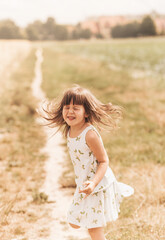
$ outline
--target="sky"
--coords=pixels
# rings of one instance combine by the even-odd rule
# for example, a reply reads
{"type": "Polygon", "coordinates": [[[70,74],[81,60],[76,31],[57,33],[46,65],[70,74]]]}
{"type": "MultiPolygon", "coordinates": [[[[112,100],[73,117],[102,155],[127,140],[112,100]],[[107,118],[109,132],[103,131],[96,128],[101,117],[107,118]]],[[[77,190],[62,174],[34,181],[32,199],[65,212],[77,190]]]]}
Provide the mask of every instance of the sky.
{"type": "Polygon", "coordinates": [[[114,15],[137,14],[144,14],[149,13],[154,10],[159,13],[165,14],[165,0],[0,0],[0,20],[7,19],[14,20],[15,23],[22,27],[26,26],[27,24],[31,23],[35,20],[39,20],[44,21],[49,17],[53,17],[58,24],[75,24],[86,19],[86,18],[90,17],[106,15],[114,15]]]}

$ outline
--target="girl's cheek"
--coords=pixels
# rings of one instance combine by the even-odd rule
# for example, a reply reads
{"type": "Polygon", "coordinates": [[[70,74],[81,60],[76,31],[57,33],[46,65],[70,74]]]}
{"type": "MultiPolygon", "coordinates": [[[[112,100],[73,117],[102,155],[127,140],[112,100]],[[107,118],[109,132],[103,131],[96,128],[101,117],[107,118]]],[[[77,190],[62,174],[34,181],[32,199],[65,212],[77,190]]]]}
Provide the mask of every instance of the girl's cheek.
{"type": "Polygon", "coordinates": [[[63,118],[66,117],[66,114],[64,110],[62,113],[62,116],[63,118]]]}

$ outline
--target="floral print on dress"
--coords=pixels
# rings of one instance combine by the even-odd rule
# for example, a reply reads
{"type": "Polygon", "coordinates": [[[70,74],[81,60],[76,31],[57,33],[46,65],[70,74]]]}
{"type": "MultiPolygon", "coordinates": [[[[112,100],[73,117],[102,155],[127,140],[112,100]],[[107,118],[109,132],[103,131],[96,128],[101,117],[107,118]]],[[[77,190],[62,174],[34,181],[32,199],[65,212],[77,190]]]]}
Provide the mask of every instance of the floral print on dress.
{"type": "Polygon", "coordinates": [[[88,130],[92,129],[96,132],[100,139],[103,145],[101,137],[94,126],[90,125],[78,136],[75,138],[71,138],[67,134],[67,145],[69,152],[71,160],[73,164],[75,175],[75,180],[77,185],[72,202],[68,210],[67,215],[67,221],[82,227],[89,228],[97,227],[106,226],[106,222],[117,220],[118,216],[120,203],[122,199],[122,194],[112,170],[108,167],[107,171],[102,179],[91,194],[86,198],[84,199],[85,193],[79,193],[79,189],[83,188],[83,183],[88,180],[92,180],[97,170],[98,165],[98,161],[86,143],[85,136],[88,130]]]}

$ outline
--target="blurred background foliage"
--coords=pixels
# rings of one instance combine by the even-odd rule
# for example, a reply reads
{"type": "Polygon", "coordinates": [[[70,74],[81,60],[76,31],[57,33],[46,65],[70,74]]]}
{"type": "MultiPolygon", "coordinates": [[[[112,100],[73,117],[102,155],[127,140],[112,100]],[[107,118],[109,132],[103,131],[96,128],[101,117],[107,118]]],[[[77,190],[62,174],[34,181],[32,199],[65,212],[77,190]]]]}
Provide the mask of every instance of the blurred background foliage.
{"type": "MultiPolygon", "coordinates": [[[[61,40],[82,39],[99,38],[97,39],[105,38],[101,31],[94,33],[88,28],[83,28],[80,22],[77,25],[73,26],[57,24],[54,18],[50,17],[44,22],[37,20],[32,23],[28,24],[25,28],[21,28],[15,24],[15,22],[9,19],[0,21],[0,39],[26,39],[34,41],[39,40],[61,40]]],[[[144,18],[140,21],[132,21],[126,24],[118,24],[113,27],[109,27],[109,37],[116,38],[126,38],[130,37],[149,36],[164,35],[164,33],[158,33],[155,25],[154,21],[150,15],[142,17],[144,18]]]]}

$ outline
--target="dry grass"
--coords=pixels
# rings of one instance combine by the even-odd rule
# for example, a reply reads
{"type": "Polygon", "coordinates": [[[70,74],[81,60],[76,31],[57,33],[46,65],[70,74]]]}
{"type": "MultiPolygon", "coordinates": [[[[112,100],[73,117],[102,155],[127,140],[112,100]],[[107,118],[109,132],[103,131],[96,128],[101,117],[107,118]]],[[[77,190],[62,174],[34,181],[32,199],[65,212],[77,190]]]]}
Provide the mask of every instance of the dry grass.
{"type": "MultiPolygon", "coordinates": [[[[164,74],[162,49],[165,48],[164,39],[141,39],[139,40],[129,40],[105,42],[96,42],[44,43],[44,52],[45,60],[43,66],[44,81],[43,86],[49,98],[56,97],[63,88],[70,87],[72,83],[76,83],[86,87],[92,90],[98,98],[104,102],[110,101],[121,104],[126,110],[125,116],[119,132],[113,135],[106,133],[101,133],[103,138],[104,144],[110,159],[110,165],[119,181],[129,184],[135,188],[135,195],[125,199],[121,205],[121,211],[119,219],[115,222],[109,223],[105,230],[107,239],[116,240],[162,240],[165,236],[165,191],[164,142],[164,84],[161,79],[164,74]],[[157,70],[159,66],[160,72],[157,70]]],[[[66,170],[60,180],[61,186],[66,187],[75,187],[73,169],[70,162],[69,156],[65,163],[66,170]]]]}
{"type": "MultiPolygon", "coordinates": [[[[111,100],[125,105],[127,113],[120,132],[115,135],[102,134],[106,149],[110,158],[110,165],[119,181],[130,184],[135,190],[135,194],[131,197],[124,199],[119,219],[115,222],[109,223],[105,230],[107,240],[160,240],[165,238],[165,205],[164,184],[165,180],[164,154],[164,88],[160,88],[159,74],[157,75],[158,79],[154,80],[154,73],[151,79],[140,70],[141,75],[131,75],[128,69],[123,70],[122,64],[126,64],[131,67],[132,62],[138,63],[139,58],[131,60],[139,53],[138,46],[143,49],[142,42],[130,41],[108,43],[91,43],[84,42],[78,43],[44,43],[44,61],[43,65],[44,81],[43,87],[47,93],[48,97],[54,97],[66,87],[73,83],[81,84],[92,89],[101,100],[106,101],[111,100]],[[127,60],[123,49],[129,49],[135,44],[135,51],[128,51],[128,55],[132,52],[136,55],[127,60]],[[117,49],[121,50],[121,55],[118,59],[126,60],[120,64],[116,62],[115,56],[117,49]],[[111,70],[108,61],[109,57],[106,50],[108,46],[111,51],[111,70]],[[94,84],[95,89],[90,85],[94,84]],[[85,57],[83,50],[84,45],[85,57]],[[116,70],[115,66],[119,66],[116,70]]],[[[0,69],[1,76],[0,81],[3,86],[1,90],[0,105],[2,114],[0,120],[0,167],[2,171],[0,178],[0,216],[0,239],[7,240],[18,237],[23,240],[45,238],[49,235],[49,223],[51,219],[48,204],[50,204],[45,194],[38,191],[45,178],[43,167],[46,156],[39,151],[46,141],[42,131],[35,122],[35,108],[37,101],[31,96],[31,83],[33,78],[35,58],[33,48],[30,55],[23,61],[28,54],[29,43],[15,42],[4,42],[0,42],[0,49],[8,49],[8,54],[0,57],[0,63],[4,62],[4,68],[0,69]],[[22,57],[19,62],[17,55],[22,57]],[[11,71],[6,71],[9,67],[11,71]]],[[[68,158],[64,162],[66,169],[60,180],[62,187],[75,187],[73,168],[68,158]]],[[[147,57],[141,62],[154,62],[155,59],[159,59],[158,55],[150,60],[144,51],[147,57]]],[[[120,56],[119,50],[116,56],[120,56]]]]}
{"type": "Polygon", "coordinates": [[[38,190],[43,183],[45,178],[45,174],[43,167],[46,156],[39,151],[45,145],[45,135],[35,121],[36,114],[34,109],[37,105],[37,100],[33,98],[31,91],[31,85],[34,75],[35,51],[28,42],[5,41],[7,42],[0,42],[0,49],[3,48],[4,56],[0,56],[1,63],[1,67],[4,66],[1,76],[0,81],[3,88],[1,88],[0,103],[1,112],[0,125],[0,166],[1,170],[0,181],[0,203],[0,239],[7,240],[17,238],[32,239],[40,235],[40,232],[35,230],[40,226],[41,228],[41,233],[46,235],[46,231],[49,232],[46,224],[50,218],[48,208],[45,206],[47,203],[46,195],[40,193],[38,190]],[[42,225],[48,230],[42,230],[42,225]],[[8,70],[8,74],[6,74],[6,67],[8,70]],[[16,62],[18,66],[14,66],[16,62]]]}
{"type": "Polygon", "coordinates": [[[20,67],[19,66],[20,62],[24,59],[26,58],[29,53],[31,46],[30,42],[26,41],[18,40],[0,40],[0,52],[4,54],[0,54],[0,83],[4,85],[0,89],[0,93],[2,93],[4,91],[5,87],[9,87],[10,86],[10,82],[5,80],[7,79],[5,78],[9,78],[10,74],[20,67]]]}

